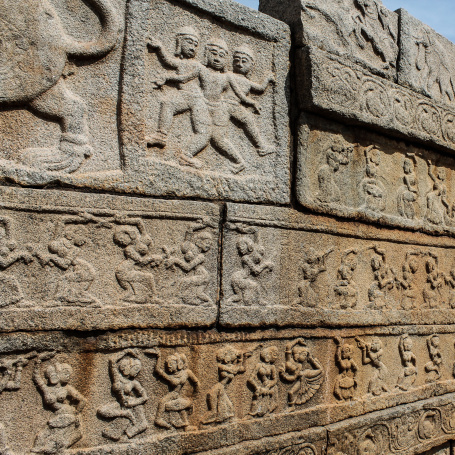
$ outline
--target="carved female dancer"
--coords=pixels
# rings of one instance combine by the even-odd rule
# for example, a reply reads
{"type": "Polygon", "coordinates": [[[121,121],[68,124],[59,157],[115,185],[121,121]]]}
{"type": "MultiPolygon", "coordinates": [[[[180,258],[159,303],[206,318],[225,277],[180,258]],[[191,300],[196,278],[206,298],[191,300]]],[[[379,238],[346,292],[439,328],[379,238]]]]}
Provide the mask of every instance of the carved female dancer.
{"type": "Polygon", "coordinates": [[[221,423],[229,421],[233,419],[235,415],[234,410],[234,406],[227,393],[226,389],[236,376],[245,372],[245,362],[251,356],[251,352],[246,353],[242,353],[230,346],[218,350],[217,355],[216,354],[218,370],[219,382],[211,388],[207,395],[207,400],[208,412],[202,423],[206,425],[214,423],[221,423]]]}
{"type": "Polygon", "coordinates": [[[436,168],[436,173],[435,175],[432,169],[432,164],[430,160],[428,160],[428,174],[433,182],[433,189],[427,193],[427,210],[425,214],[425,220],[436,225],[442,225],[447,223],[450,206],[447,200],[447,188],[445,183],[446,177],[446,171],[443,167],[436,168]]]}
{"type": "Polygon", "coordinates": [[[42,362],[55,356],[54,352],[40,354],[36,360],[33,375],[33,381],[41,394],[43,399],[44,405],[52,410],[53,414],[49,419],[47,423],[47,427],[39,432],[36,437],[31,452],[41,454],[60,454],[66,449],[72,446],[82,438],[81,424],[79,414],[83,409],[87,401],[84,396],[73,387],[68,384],[72,374],[72,369],[70,365],[56,362],[47,366],[44,372],[44,378],[42,375],[40,369],[42,362]]]}
{"type": "Polygon", "coordinates": [[[416,363],[417,359],[412,350],[412,341],[408,334],[405,334],[400,337],[399,344],[399,351],[403,367],[402,371],[399,376],[397,381],[396,388],[403,391],[408,391],[412,386],[415,382],[417,378],[417,368],[416,363]]]}
{"type": "Polygon", "coordinates": [[[183,428],[186,432],[195,429],[188,421],[188,414],[191,414],[193,410],[193,400],[184,394],[183,390],[186,384],[192,383],[194,392],[198,392],[199,382],[193,372],[188,368],[186,355],[180,353],[176,353],[168,356],[165,362],[165,371],[161,368],[160,364],[161,352],[152,349],[145,352],[146,354],[157,356],[157,362],[155,368],[155,372],[169,384],[170,392],[159,401],[155,419],[155,425],[168,429],[175,428],[183,428]]]}
{"type": "Polygon", "coordinates": [[[440,304],[441,300],[441,289],[445,282],[445,274],[439,271],[438,258],[436,254],[428,253],[429,256],[426,262],[427,282],[422,292],[423,296],[424,303],[430,308],[438,308],[440,304]]]}
{"type": "Polygon", "coordinates": [[[256,417],[262,417],[271,413],[278,407],[278,376],[275,365],[278,355],[278,349],[275,347],[269,347],[262,350],[260,354],[260,361],[256,366],[249,378],[247,383],[253,388],[253,397],[249,416],[256,417]]]}
{"type": "Polygon", "coordinates": [[[382,341],[377,337],[373,337],[371,343],[367,343],[363,341],[358,337],[355,337],[357,343],[362,352],[362,362],[364,365],[371,364],[374,369],[373,376],[370,380],[368,386],[368,392],[374,396],[378,396],[386,392],[386,393],[390,391],[385,382],[385,380],[388,374],[388,369],[382,361],[383,351],[382,341]]]}
{"type": "Polygon", "coordinates": [[[127,292],[121,299],[124,301],[138,304],[153,303],[156,299],[155,281],[153,275],[150,271],[143,271],[147,266],[156,267],[162,263],[163,255],[152,254],[150,250],[152,241],[147,232],[146,227],[142,219],[138,218],[129,218],[125,216],[116,216],[115,221],[120,225],[115,228],[113,239],[116,244],[123,249],[125,258],[117,268],[115,273],[118,283],[127,292]]]}
{"type": "Polygon", "coordinates": [[[118,353],[109,359],[109,368],[112,384],[112,393],[117,400],[102,407],[97,411],[98,415],[107,419],[114,419],[123,418],[129,421],[127,425],[122,427],[115,425],[108,429],[103,430],[103,437],[116,441],[120,440],[124,434],[130,439],[143,432],[148,428],[148,423],[145,415],[144,406],[148,399],[147,393],[139,381],[136,379],[140,372],[142,367],[141,362],[137,354],[134,350],[129,349],[118,353]]]}
{"type": "Polygon", "coordinates": [[[417,184],[417,178],[415,172],[415,159],[414,155],[405,158],[403,164],[403,185],[398,189],[397,200],[397,205],[398,213],[403,217],[409,219],[414,219],[416,215],[415,207],[419,192],[417,184]]]}
{"type": "Polygon", "coordinates": [[[335,379],[334,394],[337,399],[341,401],[350,401],[354,399],[354,395],[357,385],[356,375],[358,368],[356,364],[352,359],[353,353],[353,348],[351,345],[347,344],[342,345],[342,341],[340,337],[336,337],[334,340],[337,345],[335,359],[340,372],[335,379]]]}
{"type": "Polygon", "coordinates": [[[286,363],[280,368],[280,375],[283,380],[294,383],[288,393],[288,411],[291,412],[295,410],[295,406],[304,404],[311,399],[320,387],[323,381],[323,368],[319,361],[311,355],[303,338],[299,338],[291,342],[286,345],[285,356],[286,363]],[[305,362],[310,368],[305,369],[305,362]]]}
{"type": "Polygon", "coordinates": [[[360,188],[360,197],[364,200],[363,209],[375,212],[381,212],[385,210],[386,204],[387,191],[378,174],[379,167],[381,159],[380,152],[375,146],[370,146],[364,150],[366,161],[366,166],[365,171],[366,175],[360,183],[359,190],[360,188]]]}
{"type": "Polygon", "coordinates": [[[429,383],[437,381],[441,378],[442,374],[442,355],[440,351],[440,340],[438,335],[431,335],[427,340],[427,345],[429,353],[430,358],[430,362],[426,363],[424,367],[425,371],[428,376],[425,382],[429,383]]]}

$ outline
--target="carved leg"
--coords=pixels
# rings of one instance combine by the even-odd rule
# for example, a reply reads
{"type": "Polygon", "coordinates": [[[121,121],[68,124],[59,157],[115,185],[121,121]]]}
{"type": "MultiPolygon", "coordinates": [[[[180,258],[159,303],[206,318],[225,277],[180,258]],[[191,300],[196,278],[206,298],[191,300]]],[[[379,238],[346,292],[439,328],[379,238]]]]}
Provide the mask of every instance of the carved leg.
{"type": "Polygon", "coordinates": [[[87,120],[87,108],[85,102],[67,88],[64,79],[60,79],[56,85],[30,103],[29,108],[38,114],[59,122],[61,127],[61,135],[59,148],[34,148],[25,150],[22,160],[27,165],[49,171],[60,171],[71,173],[78,169],[85,159],[92,155],[92,149],[89,143],[89,134],[87,120]]]}
{"type": "Polygon", "coordinates": [[[227,128],[221,127],[214,127],[212,133],[212,142],[215,148],[219,149],[223,155],[227,157],[231,163],[231,171],[236,174],[239,173],[245,169],[245,163],[243,159],[231,143],[227,138],[227,128]]]}

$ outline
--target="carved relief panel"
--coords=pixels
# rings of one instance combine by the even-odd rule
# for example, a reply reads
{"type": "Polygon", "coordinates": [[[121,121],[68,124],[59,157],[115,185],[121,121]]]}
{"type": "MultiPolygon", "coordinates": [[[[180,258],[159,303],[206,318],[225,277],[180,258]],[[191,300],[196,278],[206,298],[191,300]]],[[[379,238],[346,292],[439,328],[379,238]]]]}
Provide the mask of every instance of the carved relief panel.
{"type": "Polygon", "coordinates": [[[443,104],[452,104],[455,100],[455,90],[453,74],[455,67],[455,46],[451,41],[436,32],[425,24],[409,14],[406,10],[401,9],[400,14],[400,56],[398,78],[399,83],[407,86],[443,104]]]}
{"type": "Polygon", "coordinates": [[[216,318],[218,207],[196,203],[152,201],[97,195],[85,196],[81,194],[33,190],[20,190],[4,188],[2,192],[0,271],[0,306],[2,330],[58,328],[88,329],[136,326],[180,326],[184,324],[210,325],[216,318]]]}
{"type": "Polygon", "coordinates": [[[69,175],[102,172],[114,174],[120,170],[120,157],[116,116],[119,87],[118,83],[123,35],[125,0],[95,0],[87,2],[59,2],[41,0],[20,2],[14,4],[3,2],[1,6],[0,34],[2,42],[2,56],[0,62],[0,126],[2,133],[0,140],[0,176],[16,179],[28,184],[40,184],[60,178],[73,179],[69,175]]]}
{"type": "Polygon", "coordinates": [[[289,139],[285,91],[288,69],[289,35],[286,26],[270,18],[261,21],[254,12],[241,6],[217,7],[201,2],[183,1],[176,4],[163,0],[144,1],[136,0],[129,3],[121,110],[122,138],[126,172],[130,175],[140,172],[150,193],[223,198],[242,200],[287,202],[288,198],[289,139]],[[236,10],[245,19],[238,21],[236,10]],[[167,25],[164,31],[162,25],[165,21],[167,25]]]}
{"type": "Polygon", "coordinates": [[[274,330],[249,333],[134,331],[107,333],[89,338],[65,335],[61,332],[29,334],[19,333],[0,336],[0,449],[6,453],[35,453],[58,454],[65,450],[78,454],[134,453],[202,453],[286,454],[323,455],[328,431],[328,453],[342,453],[355,455],[359,453],[398,454],[418,453],[453,438],[455,432],[453,403],[455,384],[452,367],[455,359],[454,334],[446,327],[415,326],[410,334],[406,327],[334,330],[274,330]],[[429,374],[437,365],[439,377],[428,381],[429,374]],[[425,351],[430,343],[433,351],[425,351]],[[20,430],[22,438],[14,437],[20,430]]]}
{"type": "MultiPolygon", "coordinates": [[[[288,209],[245,206],[229,204],[224,238],[223,259],[223,293],[220,321],[225,326],[252,326],[277,325],[310,326],[328,325],[341,326],[380,324],[400,324],[404,319],[409,323],[446,323],[455,317],[453,298],[453,257],[454,239],[439,238],[416,233],[405,243],[397,243],[398,238],[396,231],[382,231],[376,228],[334,221],[321,217],[310,217],[288,209]]],[[[385,200],[386,193],[375,167],[378,160],[373,156],[368,175],[359,182],[368,192],[364,200],[376,205],[385,200]]],[[[335,187],[337,182],[330,175],[324,181],[324,189],[335,187]]],[[[331,166],[324,164],[322,174],[331,172],[331,166]]],[[[348,187],[342,184],[344,196],[348,187]]],[[[368,213],[376,214],[371,207],[368,213]]]]}
{"type": "Polygon", "coordinates": [[[452,207],[455,190],[453,183],[454,164],[452,159],[426,149],[357,129],[344,127],[336,123],[310,116],[301,118],[300,131],[300,141],[301,145],[298,155],[297,197],[303,205],[318,211],[416,230],[453,235],[455,226],[452,207]]]}
{"type": "Polygon", "coordinates": [[[391,79],[396,76],[398,53],[398,14],[387,9],[380,0],[340,0],[334,1],[326,0],[322,1],[308,0],[301,1],[291,0],[285,7],[279,2],[272,0],[261,0],[259,10],[285,21],[291,25],[296,36],[296,45],[317,47],[333,54],[346,57],[352,61],[360,64],[374,72],[391,79]]]}

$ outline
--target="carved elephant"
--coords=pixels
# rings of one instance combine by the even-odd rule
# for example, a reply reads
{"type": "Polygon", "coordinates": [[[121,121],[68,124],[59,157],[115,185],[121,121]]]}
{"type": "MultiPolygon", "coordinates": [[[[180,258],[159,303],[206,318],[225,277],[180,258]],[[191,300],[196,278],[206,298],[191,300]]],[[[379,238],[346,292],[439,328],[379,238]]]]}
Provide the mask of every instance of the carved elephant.
{"type": "Polygon", "coordinates": [[[23,163],[36,168],[51,171],[74,172],[92,152],[90,144],[87,120],[87,108],[84,101],[69,90],[63,76],[68,56],[78,58],[93,58],[106,56],[115,46],[122,28],[118,15],[110,0],[87,0],[99,17],[102,26],[99,38],[93,41],[79,42],[67,34],[57,13],[49,0],[0,0],[0,107],[26,107],[40,116],[61,123],[60,147],[23,150],[21,159],[23,163]]]}

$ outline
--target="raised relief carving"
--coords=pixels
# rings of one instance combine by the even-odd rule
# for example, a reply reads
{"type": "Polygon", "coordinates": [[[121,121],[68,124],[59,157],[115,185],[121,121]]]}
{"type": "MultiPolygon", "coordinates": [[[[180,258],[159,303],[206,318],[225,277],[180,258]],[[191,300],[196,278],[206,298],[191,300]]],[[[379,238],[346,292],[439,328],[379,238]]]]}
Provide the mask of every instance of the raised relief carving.
{"type": "Polygon", "coordinates": [[[53,228],[52,239],[47,246],[47,251],[43,251],[39,246],[35,247],[34,254],[43,268],[47,266],[51,267],[56,266],[64,272],[58,279],[51,299],[47,305],[96,306],[100,306],[99,301],[88,292],[97,275],[93,265],[80,257],[83,247],[88,241],[88,232],[84,224],[95,219],[86,213],[79,216],[62,218],[55,222],[53,228]]]}
{"type": "Polygon", "coordinates": [[[294,383],[288,391],[288,412],[293,412],[297,406],[304,404],[311,399],[320,388],[324,379],[323,375],[324,371],[321,364],[309,351],[306,343],[303,338],[299,338],[286,344],[285,355],[285,363],[279,369],[281,380],[294,383]]]}
{"type": "Polygon", "coordinates": [[[356,282],[353,279],[354,273],[357,267],[358,263],[357,257],[359,252],[355,249],[349,249],[344,251],[341,258],[341,264],[337,272],[337,280],[334,289],[337,305],[341,309],[355,308],[357,306],[358,298],[358,291],[356,282]]]}
{"type": "Polygon", "coordinates": [[[116,401],[100,407],[97,411],[98,416],[104,419],[111,421],[108,428],[105,428],[102,433],[103,437],[115,441],[130,439],[142,433],[148,428],[148,424],[144,408],[145,403],[148,401],[148,396],[146,391],[137,377],[141,371],[142,365],[138,352],[131,349],[119,352],[109,359],[109,372],[111,379],[112,385],[111,389],[116,401]]]}
{"type": "Polygon", "coordinates": [[[333,247],[322,253],[317,253],[313,248],[309,248],[304,254],[304,259],[303,257],[301,268],[303,276],[303,281],[298,286],[298,298],[294,301],[294,305],[299,306],[299,305],[312,308],[320,306],[320,303],[318,293],[315,289],[315,283],[319,275],[327,270],[326,265],[326,259],[328,255],[334,251],[333,247]]]}
{"type": "Polygon", "coordinates": [[[359,189],[363,203],[362,208],[365,210],[370,210],[374,212],[380,212],[385,211],[387,199],[387,190],[379,175],[379,168],[381,161],[381,153],[374,145],[366,148],[364,151],[366,161],[365,174],[364,179],[360,182],[359,189]]]}
{"type": "Polygon", "coordinates": [[[383,345],[380,339],[377,337],[372,338],[371,343],[364,342],[360,337],[355,337],[357,343],[362,352],[362,361],[363,365],[371,364],[374,369],[373,375],[368,384],[368,393],[374,396],[379,396],[390,391],[386,384],[386,380],[388,376],[388,370],[382,360],[383,354],[383,345]]]}
{"type": "Polygon", "coordinates": [[[239,123],[247,136],[251,139],[260,157],[275,152],[264,141],[252,113],[245,108],[250,105],[258,115],[261,110],[253,99],[248,96],[250,92],[263,93],[274,79],[271,75],[262,83],[258,84],[249,79],[254,66],[255,54],[248,46],[242,45],[233,52],[233,72],[227,71],[229,52],[228,44],[220,38],[213,38],[205,45],[205,65],[195,60],[200,37],[192,27],[185,27],[177,32],[175,57],[171,56],[157,39],[149,38],[149,48],[156,51],[159,58],[167,67],[174,70],[175,74],[167,75],[161,80],[154,81],[156,86],[160,87],[169,82],[177,85],[177,91],[171,92],[164,96],[160,109],[158,132],[147,140],[150,146],[166,147],[174,115],[190,112],[194,135],[183,153],[183,146],[178,153],[179,163],[199,169],[204,165],[197,156],[210,144],[219,153],[228,159],[231,172],[238,174],[247,167],[244,159],[227,137],[231,119],[239,123]]]}
{"type": "Polygon", "coordinates": [[[13,222],[11,218],[2,216],[0,219],[0,269],[3,269],[0,273],[0,308],[6,307],[17,304],[23,301],[24,297],[22,289],[17,279],[14,275],[4,272],[10,267],[17,262],[23,261],[26,265],[33,261],[31,245],[26,245],[25,249],[18,248],[17,243],[12,235],[13,227],[13,222]]]}
{"type": "Polygon", "coordinates": [[[117,267],[115,274],[118,283],[125,292],[121,299],[123,302],[136,304],[159,303],[156,294],[155,279],[151,269],[160,265],[164,258],[164,254],[155,254],[151,252],[152,244],[152,238],[148,233],[143,219],[124,216],[119,215],[114,219],[119,225],[115,227],[113,237],[114,243],[123,249],[124,259],[117,267]]]}
{"type": "Polygon", "coordinates": [[[334,341],[336,345],[335,362],[339,370],[339,374],[336,377],[333,391],[336,399],[340,401],[351,401],[355,399],[354,395],[358,385],[356,377],[358,368],[352,357],[353,357],[353,346],[349,344],[344,344],[340,337],[335,337],[334,341]]]}
{"type": "Polygon", "coordinates": [[[22,384],[22,372],[24,368],[29,362],[33,358],[37,356],[37,352],[33,352],[17,357],[5,359],[0,359],[0,394],[6,391],[16,391],[20,389],[22,384]]]}
{"type": "Polygon", "coordinates": [[[419,251],[407,251],[405,262],[402,267],[402,279],[398,283],[402,291],[401,308],[405,310],[411,310],[417,307],[416,303],[418,298],[419,283],[417,282],[416,275],[419,269],[419,263],[418,258],[424,254],[419,251]]]}
{"type": "Polygon", "coordinates": [[[445,277],[444,273],[439,271],[439,259],[436,254],[429,252],[425,264],[427,276],[426,277],[426,283],[424,286],[422,293],[425,306],[432,309],[439,308],[442,302],[441,288],[445,283],[445,277]]]}
{"type": "Polygon", "coordinates": [[[442,378],[442,365],[443,361],[442,356],[440,349],[440,339],[438,335],[433,335],[427,338],[427,346],[429,354],[430,360],[429,362],[425,364],[424,369],[427,374],[426,382],[429,383],[437,381],[442,378]]]}
{"type": "Polygon", "coordinates": [[[425,220],[435,225],[451,224],[449,218],[452,214],[449,212],[451,209],[447,199],[446,172],[445,168],[441,167],[432,170],[432,164],[430,160],[428,160],[428,174],[433,182],[433,189],[427,193],[426,200],[426,207],[425,220]]]}
{"type": "Polygon", "coordinates": [[[395,270],[386,264],[386,252],[375,244],[372,248],[375,254],[372,256],[371,265],[373,272],[374,282],[369,286],[368,293],[369,303],[368,307],[374,309],[385,309],[390,308],[394,304],[389,294],[390,291],[394,289],[397,282],[396,274],[395,270]]]}
{"type": "Polygon", "coordinates": [[[405,334],[400,336],[398,348],[403,368],[397,380],[396,389],[404,391],[410,390],[413,386],[417,378],[417,359],[415,355],[412,351],[413,344],[409,334],[405,334]]]}
{"type": "Polygon", "coordinates": [[[88,59],[99,58],[108,54],[116,45],[121,27],[117,11],[109,0],[93,0],[89,2],[100,18],[101,32],[98,39],[88,42],[79,42],[64,30],[61,19],[50,2],[46,0],[24,2],[12,8],[7,4],[2,4],[0,29],[5,52],[1,61],[1,93],[0,104],[4,109],[14,105],[27,108],[41,117],[58,122],[61,129],[60,139],[58,147],[32,148],[22,150],[20,159],[22,163],[42,170],[69,173],[76,171],[87,158],[93,154],[87,117],[87,106],[84,100],[73,92],[66,80],[71,72],[68,65],[68,58],[88,59]]]}
{"type": "Polygon", "coordinates": [[[52,411],[46,427],[37,433],[31,452],[41,454],[58,454],[72,446],[83,437],[80,414],[87,402],[86,398],[76,389],[69,384],[72,374],[72,369],[69,364],[56,361],[47,364],[44,370],[44,377],[42,370],[42,362],[48,361],[55,356],[56,352],[45,352],[36,357],[33,375],[33,380],[42,397],[44,406],[52,411]]]}
{"type": "Polygon", "coordinates": [[[250,375],[247,382],[253,391],[252,404],[248,416],[255,417],[262,417],[272,413],[278,406],[278,373],[274,364],[278,357],[278,348],[274,346],[262,349],[260,353],[260,361],[256,365],[253,371],[250,375]]]}
{"type": "Polygon", "coordinates": [[[192,305],[212,305],[213,301],[206,292],[210,282],[211,275],[205,267],[206,255],[213,246],[213,236],[209,230],[215,226],[210,226],[202,222],[192,226],[185,234],[185,240],[180,249],[183,256],[183,260],[175,256],[170,256],[164,260],[164,267],[175,270],[176,266],[186,274],[177,284],[177,291],[178,297],[183,304],[192,305]]]}
{"type": "Polygon", "coordinates": [[[334,144],[325,151],[327,164],[321,166],[318,172],[318,179],[319,191],[316,195],[316,200],[322,203],[337,203],[341,202],[341,194],[340,189],[335,180],[335,176],[342,165],[346,166],[350,163],[353,147],[349,146],[342,147],[344,146],[334,144]]]}
{"type": "Polygon", "coordinates": [[[251,357],[252,351],[243,353],[230,346],[218,349],[216,356],[218,371],[218,383],[213,386],[207,394],[207,402],[208,412],[202,422],[204,425],[225,423],[233,420],[235,416],[235,408],[227,392],[227,386],[232,383],[236,376],[245,373],[246,369],[245,363],[247,359],[251,357]]]}
{"type": "Polygon", "coordinates": [[[397,196],[397,205],[398,213],[403,217],[407,219],[415,219],[418,206],[419,191],[415,171],[415,158],[413,154],[404,158],[403,165],[403,185],[398,189],[397,196]]]}
{"type": "Polygon", "coordinates": [[[168,356],[164,363],[164,370],[161,366],[161,352],[155,349],[151,349],[145,352],[149,356],[156,357],[155,373],[166,382],[168,383],[170,391],[159,402],[155,417],[155,425],[167,429],[182,429],[186,431],[196,430],[196,427],[190,424],[188,417],[193,411],[194,406],[192,396],[199,391],[199,381],[193,372],[188,367],[187,355],[177,352],[168,356]],[[186,388],[187,384],[192,385],[192,392],[187,396],[186,388]]]}
{"type": "Polygon", "coordinates": [[[242,235],[237,241],[237,250],[238,254],[241,259],[242,270],[233,273],[231,280],[231,286],[233,294],[228,300],[228,304],[232,304],[249,306],[256,305],[263,305],[266,298],[266,289],[262,281],[267,277],[267,273],[273,272],[274,264],[273,262],[265,258],[265,249],[260,242],[258,228],[240,224],[236,224],[229,227],[242,235]]]}

